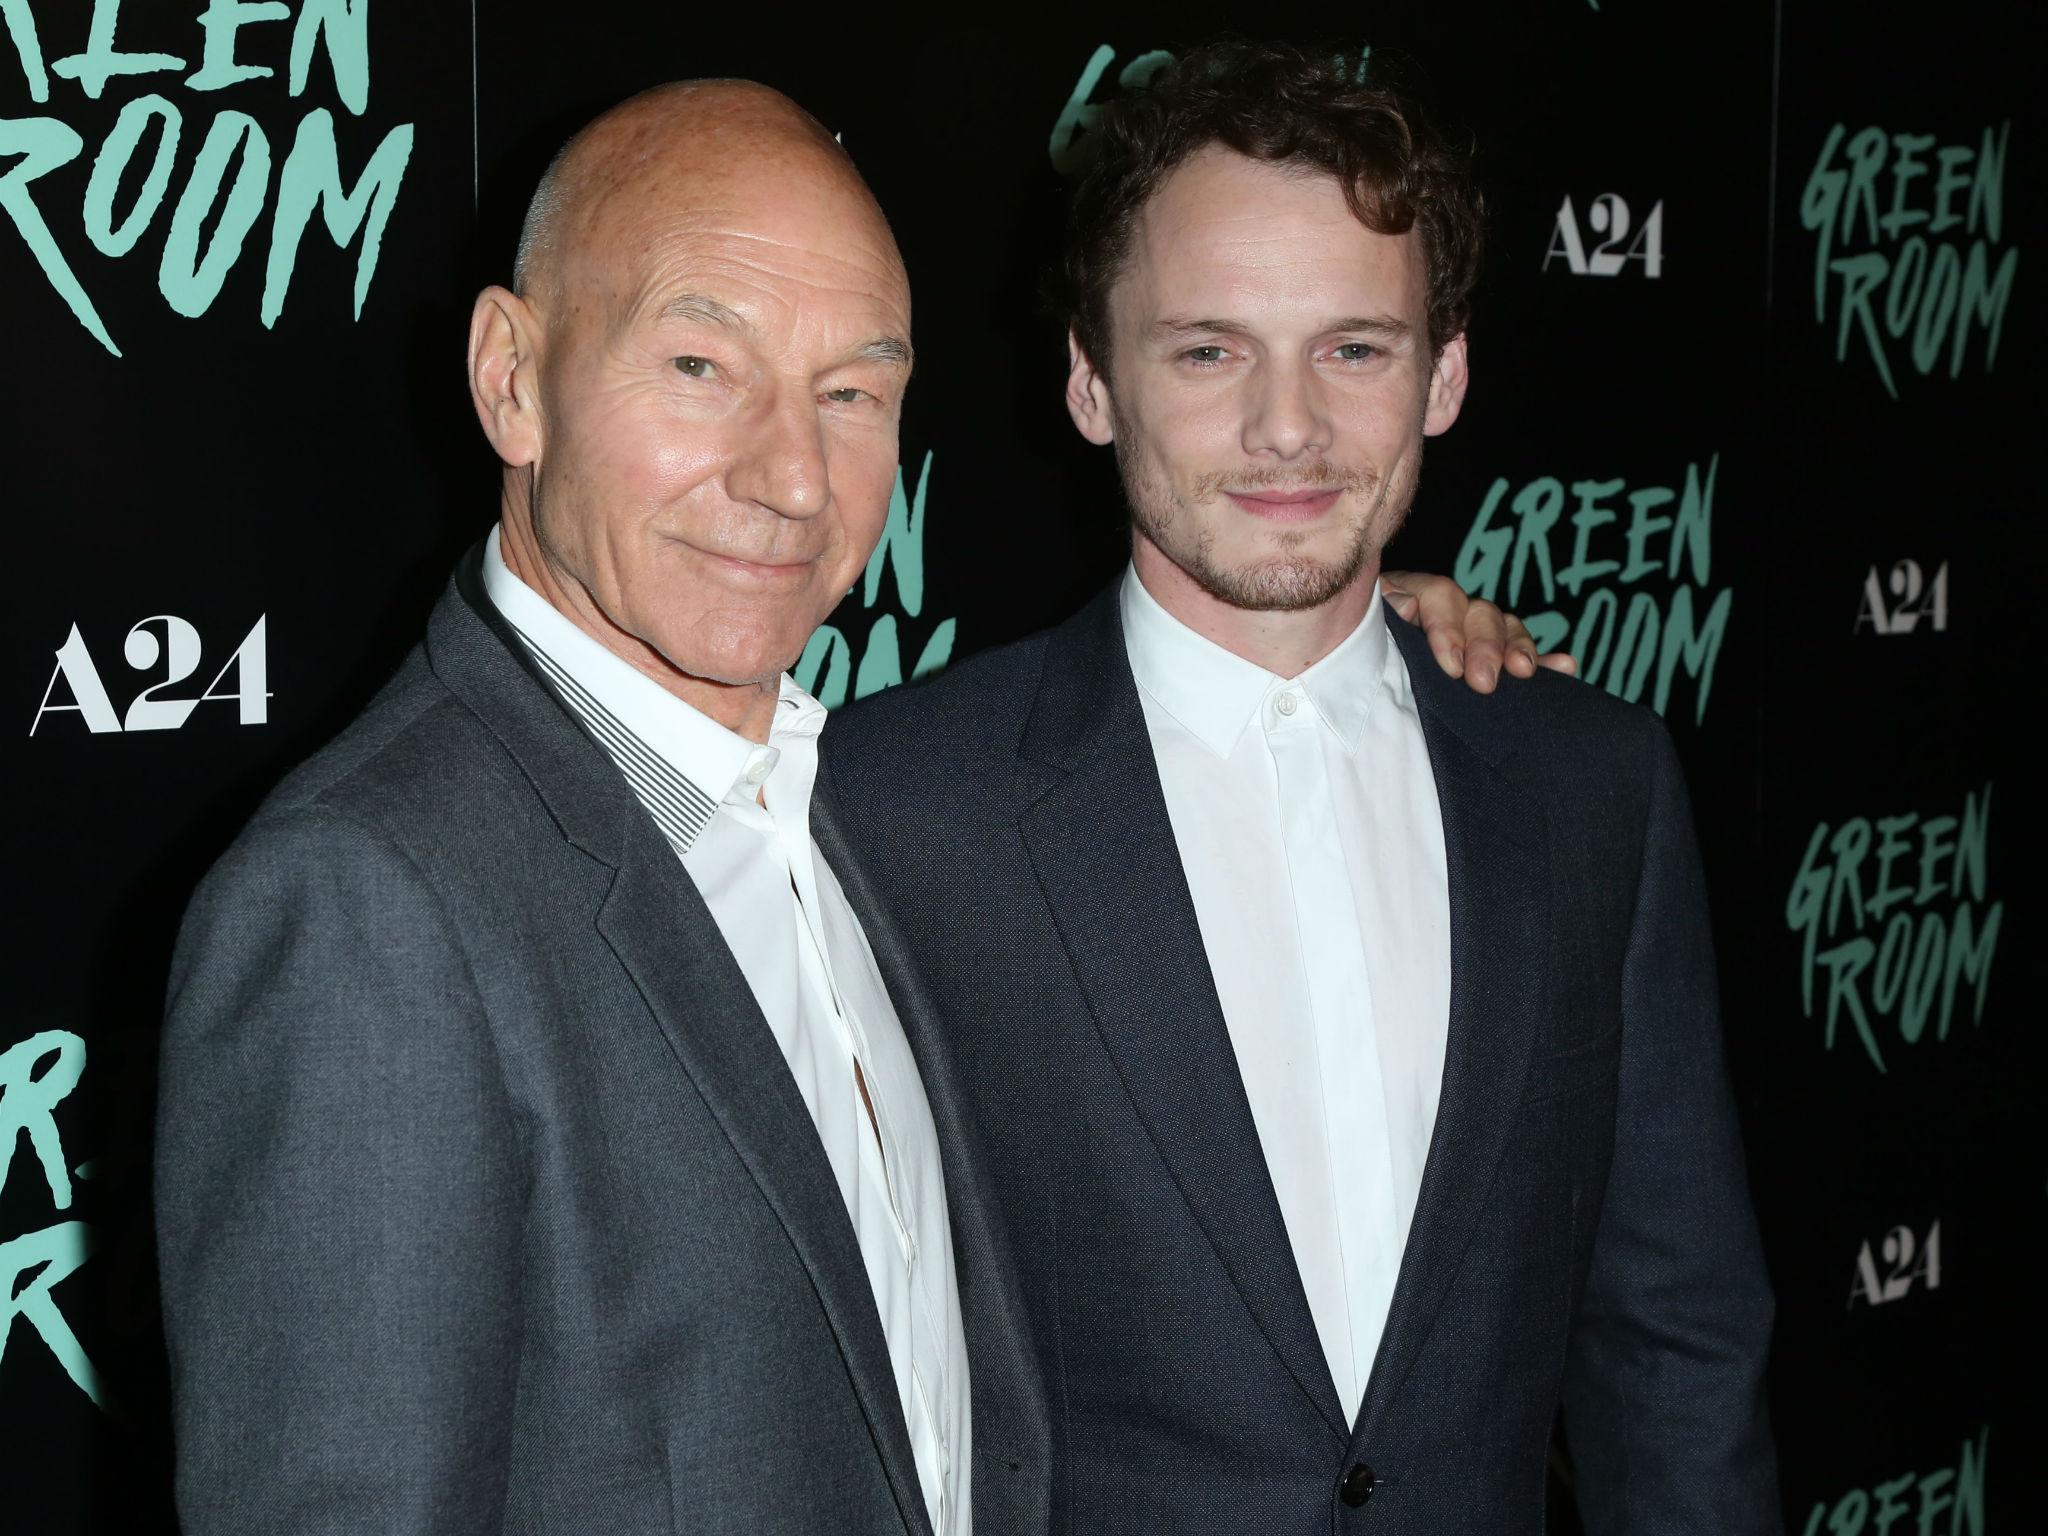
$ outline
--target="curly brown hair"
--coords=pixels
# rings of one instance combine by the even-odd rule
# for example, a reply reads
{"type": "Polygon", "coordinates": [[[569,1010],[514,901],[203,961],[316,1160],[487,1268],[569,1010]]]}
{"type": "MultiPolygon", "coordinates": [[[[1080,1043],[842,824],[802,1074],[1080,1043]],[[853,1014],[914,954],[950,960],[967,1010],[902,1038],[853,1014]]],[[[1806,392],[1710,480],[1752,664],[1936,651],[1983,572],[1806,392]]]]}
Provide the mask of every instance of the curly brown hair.
{"type": "Polygon", "coordinates": [[[1154,76],[1146,87],[1109,105],[1096,125],[1095,156],[1072,195],[1064,251],[1054,282],[1055,300],[1091,363],[1107,375],[1109,358],[1109,295],[1129,251],[1138,215],[1174,169],[1208,146],[1219,144],[1256,161],[1307,166],[1336,177],[1356,218],[1375,233],[1398,235],[1419,229],[1427,271],[1429,340],[1433,354],[1466,329],[1480,258],[1484,212],[1482,196],[1471,175],[1470,152],[1436,133],[1413,98],[1381,80],[1382,61],[1375,61],[1370,81],[1350,58],[1288,44],[1232,40],[1193,50],[1154,76]]]}

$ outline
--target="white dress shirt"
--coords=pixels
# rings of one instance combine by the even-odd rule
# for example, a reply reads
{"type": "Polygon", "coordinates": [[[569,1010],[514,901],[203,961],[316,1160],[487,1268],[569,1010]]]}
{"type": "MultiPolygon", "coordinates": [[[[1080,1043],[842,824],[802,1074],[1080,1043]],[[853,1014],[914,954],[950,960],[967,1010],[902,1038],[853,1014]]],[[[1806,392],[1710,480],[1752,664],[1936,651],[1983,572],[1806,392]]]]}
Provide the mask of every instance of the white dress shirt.
{"type": "Polygon", "coordinates": [[[510,572],[493,530],[484,556],[485,589],[583,725],[614,760],[676,851],[740,966],[811,1115],[849,1213],[880,1317],[926,1505],[937,1536],[970,1536],[970,1381],[939,1150],[921,1078],[859,921],[810,835],[808,816],[826,710],[784,675],[768,744],[757,744],[720,726],[599,645],[510,572]]]}
{"type": "Polygon", "coordinates": [[[1407,669],[1389,634],[1378,594],[1360,626],[1325,658],[1295,679],[1283,679],[1203,638],[1169,614],[1130,570],[1120,594],[1124,629],[1173,829],[1250,1108],[1316,1326],[1347,1419],[1355,1419],[1385,1323],[1437,1113],[1448,1028],[1450,961],[1446,856],[1435,784],[1407,669]]]}

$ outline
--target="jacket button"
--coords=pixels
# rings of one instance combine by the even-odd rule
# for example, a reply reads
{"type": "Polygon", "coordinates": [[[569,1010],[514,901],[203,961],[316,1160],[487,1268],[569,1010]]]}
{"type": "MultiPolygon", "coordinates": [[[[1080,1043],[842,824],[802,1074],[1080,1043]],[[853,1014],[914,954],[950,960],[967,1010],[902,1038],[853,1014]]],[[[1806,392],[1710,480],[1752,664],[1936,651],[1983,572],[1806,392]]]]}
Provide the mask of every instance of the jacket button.
{"type": "Polygon", "coordinates": [[[1375,1476],[1370,1466],[1362,1462],[1350,1467],[1340,1482],[1339,1493],[1342,1500],[1346,1505],[1355,1508],[1363,1506],[1371,1497],[1375,1487],[1375,1476]]]}

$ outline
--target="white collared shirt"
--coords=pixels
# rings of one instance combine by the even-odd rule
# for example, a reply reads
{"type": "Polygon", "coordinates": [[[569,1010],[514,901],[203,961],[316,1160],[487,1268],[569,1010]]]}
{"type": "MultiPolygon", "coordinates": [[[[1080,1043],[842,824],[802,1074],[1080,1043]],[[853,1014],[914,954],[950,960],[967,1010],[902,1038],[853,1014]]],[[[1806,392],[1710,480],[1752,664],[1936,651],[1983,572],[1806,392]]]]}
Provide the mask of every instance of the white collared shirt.
{"type": "Polygon", "coordinates": [[[812,1117],[852,1222],[881,1321],[927,1509],[937,1536],[970,1536],[970,1390],[945,1191],[935,1128],[914,1059],[861,927],[830,867],[812,842],[808,819],[826,710],[785,675],[766,746],[728,731],[601,646],[510,572],[493,529],[484,556],[485,590],[582,724],[606,750],[675,849],[740,966],[812,1117]],[[862,1103],[859,1081],[865,1081],[874,1117],[862,1103]]]}
{"type": "Polygon", "coordinates": [[[1435,784],[1407,669],[1389,634],[1377,593],[1363,622],[1336,650],[1295,679],[1283,679],[1205,639],[1168,613],[1129,570],[1120,596],[1124,631],[1176,839],[1241,1076],[1315,1324],[1347,1419],[1355,1420],[1387,1316],[1436,1117],[1448,1032],[1450,957],[1446,854],[1435,784]]]}

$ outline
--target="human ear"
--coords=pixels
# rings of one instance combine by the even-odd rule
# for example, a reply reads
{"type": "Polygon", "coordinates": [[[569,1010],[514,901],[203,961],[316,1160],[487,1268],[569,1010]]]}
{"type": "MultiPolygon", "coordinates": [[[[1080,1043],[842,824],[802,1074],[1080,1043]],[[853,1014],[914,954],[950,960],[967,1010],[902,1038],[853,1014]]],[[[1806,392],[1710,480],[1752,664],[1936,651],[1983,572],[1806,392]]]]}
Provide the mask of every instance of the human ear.
{"type": "Polygon", "coordinates": [[[537,381],[539,324],[530,306],[508,290],[494,285],[480,292],[473,308],[467,350],[468,380],[474,407],[487,438],[502,461],[510,467],[537,463],[542,449],[542,421],[537,381]]]}
{"type": "Polygon", "coordinates": [[[1065,399],[1072,420],[1085,439],[1099,446],[1109,445],[1114,439],[1113,414],[1107,382],[1083,348],[1077,335],[1070,329],[1069,336],[1070,367],[1065,390],[1065,399]]]}
{"type": "Polygon", "coordinates": [[[1441,434],[1452,426],[1460,413],[1469,382],[1467,338],[1462,332],[1449,341],[1434,360],[1428,391],[1423,428],[1424,434],[1431,436],[1441,434]]]}

